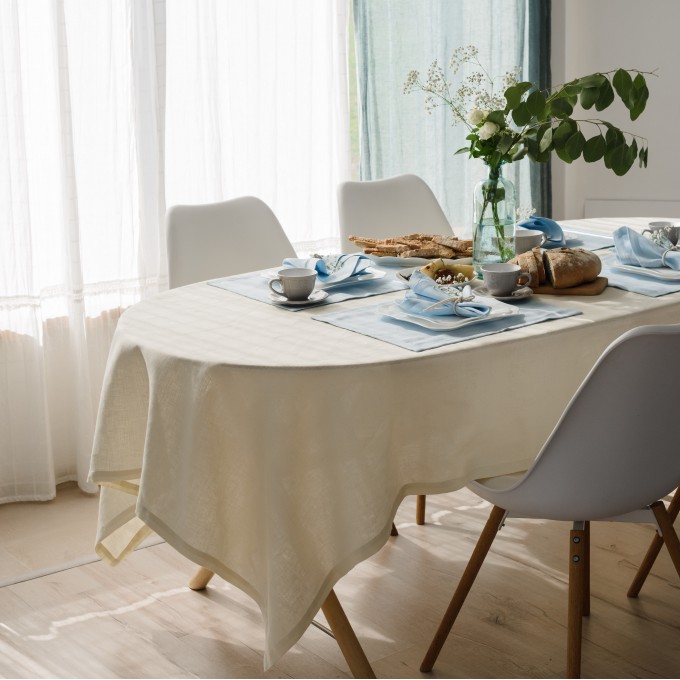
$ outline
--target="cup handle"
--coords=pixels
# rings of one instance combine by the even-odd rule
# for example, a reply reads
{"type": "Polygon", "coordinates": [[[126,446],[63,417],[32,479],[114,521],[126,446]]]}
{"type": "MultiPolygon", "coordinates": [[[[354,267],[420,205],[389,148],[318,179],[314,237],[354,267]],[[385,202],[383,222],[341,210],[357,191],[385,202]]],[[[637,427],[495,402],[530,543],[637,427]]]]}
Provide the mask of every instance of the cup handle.
{"type": "Polygon", "coordinates": [[[270,289],[276,294],[279,295],[284,295],[283,289],[283,285],[280,278],[276,278],[269,280],[268,284],[270,289]],[[275,282],[281,285],[281,290],[277,290],[274,286],[275,282]]]}
{"type": "Polygon", "coordinates": [[[517,281],[517,285],[521,287],[524,286],[529,286],[531,285],[532,277],[530,273],[528,272],[521,272],[518,277],[517,281]],[[523,277],[526,277],[526,281],[522,282],[523,277]]]}

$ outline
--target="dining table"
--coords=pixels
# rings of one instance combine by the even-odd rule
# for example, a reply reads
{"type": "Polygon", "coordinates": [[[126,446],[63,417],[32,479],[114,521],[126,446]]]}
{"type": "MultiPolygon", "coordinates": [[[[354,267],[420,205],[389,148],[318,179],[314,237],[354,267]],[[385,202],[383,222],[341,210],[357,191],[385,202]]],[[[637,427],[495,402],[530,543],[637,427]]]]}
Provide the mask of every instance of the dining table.
{"type": "MultiPolygon", "coordinates": [[[[247,282],[256,287],[258,275],[198,283],[160,293],[129,307],[120,318],[110,349],[96,425],[90,479],[101,487],[96,550],[106,560],[116,565],[153,531],[199,567],[191,586],[202,589],[214,573],[251,595],[261,610],[265,629],[264,667],[268,668],[295,644],[322,608],[354,675],[368,677],[372,670],[332,589],[339,579],[386,544],[397,509],[407,495],[447,493],[463,487],[473,480],[522,471],[531,465],[572,396],[603,350],[622,333],[639,325],[680,323],[680,291],[653,295],[610,285],[599,296],[539,295],[517,302],[519,320],[538,313],[539,322],[513,323],[489,333],[481,322],[463,334],[409,327],[383,312],[405,294],[398,267],[375,265],[385,276],[360,284],[368,294],[291,308],[247,295],[230,285],[247,282]],[[372,286],[394,281],[382,295],[369,294],[372,286]]],[[[654,217],[560,221],[566,234],[607,237],[622,224],[641,232],[654,217]]],[[[594,251],[611,264],[612,248],[594,251]]]]}

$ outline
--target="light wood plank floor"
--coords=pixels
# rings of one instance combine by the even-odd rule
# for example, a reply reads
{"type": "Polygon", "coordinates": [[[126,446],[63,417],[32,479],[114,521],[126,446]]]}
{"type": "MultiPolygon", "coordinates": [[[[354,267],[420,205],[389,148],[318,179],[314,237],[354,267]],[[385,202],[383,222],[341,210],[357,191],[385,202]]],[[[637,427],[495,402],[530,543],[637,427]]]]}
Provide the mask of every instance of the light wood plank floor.
{"type": "MultiPolygon", "coordinates": [[[[216,577],[204,593],[194,593],[185,586],[195,567],[165,543],[138,550],[116,569],[97,561],[0,587],[0,676],[17,678],[278,677],[348,677],[347,669],[334,641],[314,626],[269,672],[262,671],[263,628],[258,608],[246,595],[216,577]]],[[[565,676],[567,524],[514,520],[501,531],[431,677],[553,678],[565,676]]],[[[451,494],[428,497],[427,525],[413,524],[415,501],[407,498],[396,518],[401,533],[371,559],[356,567],[335,589],[378,676],[397,678],[430,677],[418,673],[419,664],[490,509],[466,489],[451,494]]],[[[638,601],[627,600],[625,592],[653,533],[649,526],[595,524],[592,531],[592,608],[584,626],[583,677],[680,677],[680,582],[667,555],[663,552],[638,601]]],[[[69,516],[80,517],[69,539],[62,533],[52,542],[46,517],[38,530],[23,522],[17,507],[0,507],[0,541],[10,544],[5,556],[15,580],[22,577],[12,559],[32,569],[79,559],[84,544],[93,545],[96,503],[82,495],[81,514],[77,514],[77,493],[72,493],[60,522],[61,504],[53,501],[49,521],[63,528],[69,516]],[[64,545],[76,546],[70,556],[64,545]]]]}

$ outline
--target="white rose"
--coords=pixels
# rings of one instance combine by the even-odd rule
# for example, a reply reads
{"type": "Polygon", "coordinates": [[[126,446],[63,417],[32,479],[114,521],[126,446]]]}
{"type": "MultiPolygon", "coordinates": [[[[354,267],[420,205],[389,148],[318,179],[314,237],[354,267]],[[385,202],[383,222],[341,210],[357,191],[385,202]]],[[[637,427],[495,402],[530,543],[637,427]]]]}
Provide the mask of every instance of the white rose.
{"type": "Polygon", "coordinates": [[[474,108],[476,109],[471,110],[468,116],[468,122],[473,125],[478,126],[486,118],[487,112],[478,108],[474,108]]]}
{"type": "Polygon", "coordinates": [[[480,140],[487,140],[493,136],[499,130],[499,126],[497,124],[490,121],[487,121],[480,129],[478,133],[480,140]]]}

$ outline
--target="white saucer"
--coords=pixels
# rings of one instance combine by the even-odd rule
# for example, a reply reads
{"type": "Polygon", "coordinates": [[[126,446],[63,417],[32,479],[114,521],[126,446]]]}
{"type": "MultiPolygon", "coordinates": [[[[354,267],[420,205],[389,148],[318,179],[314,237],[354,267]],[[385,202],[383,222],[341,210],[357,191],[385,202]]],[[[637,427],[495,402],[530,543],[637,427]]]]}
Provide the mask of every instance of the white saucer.
{"type": "Polygon", "coordinates": [[[475,291],[476,294],[481,295],[487,295],[492,297],[497,300],[505,302],[518,302],[533,296],[533,290],[527,286],[522,286],[524,287],[517,288],[514,295],[506,296],[492,296],[485,287],[480,288],[475,291]]]}
{"type": "Polygon", "coordinates": [[[270,293],[270,298],[273,303],[284,306],[306,306],[316,304],[324,300],[329,294],[323,290],[314,290],[307,299],[297,301],[289,300],[283,296],[274,293],[270,293]]]}

